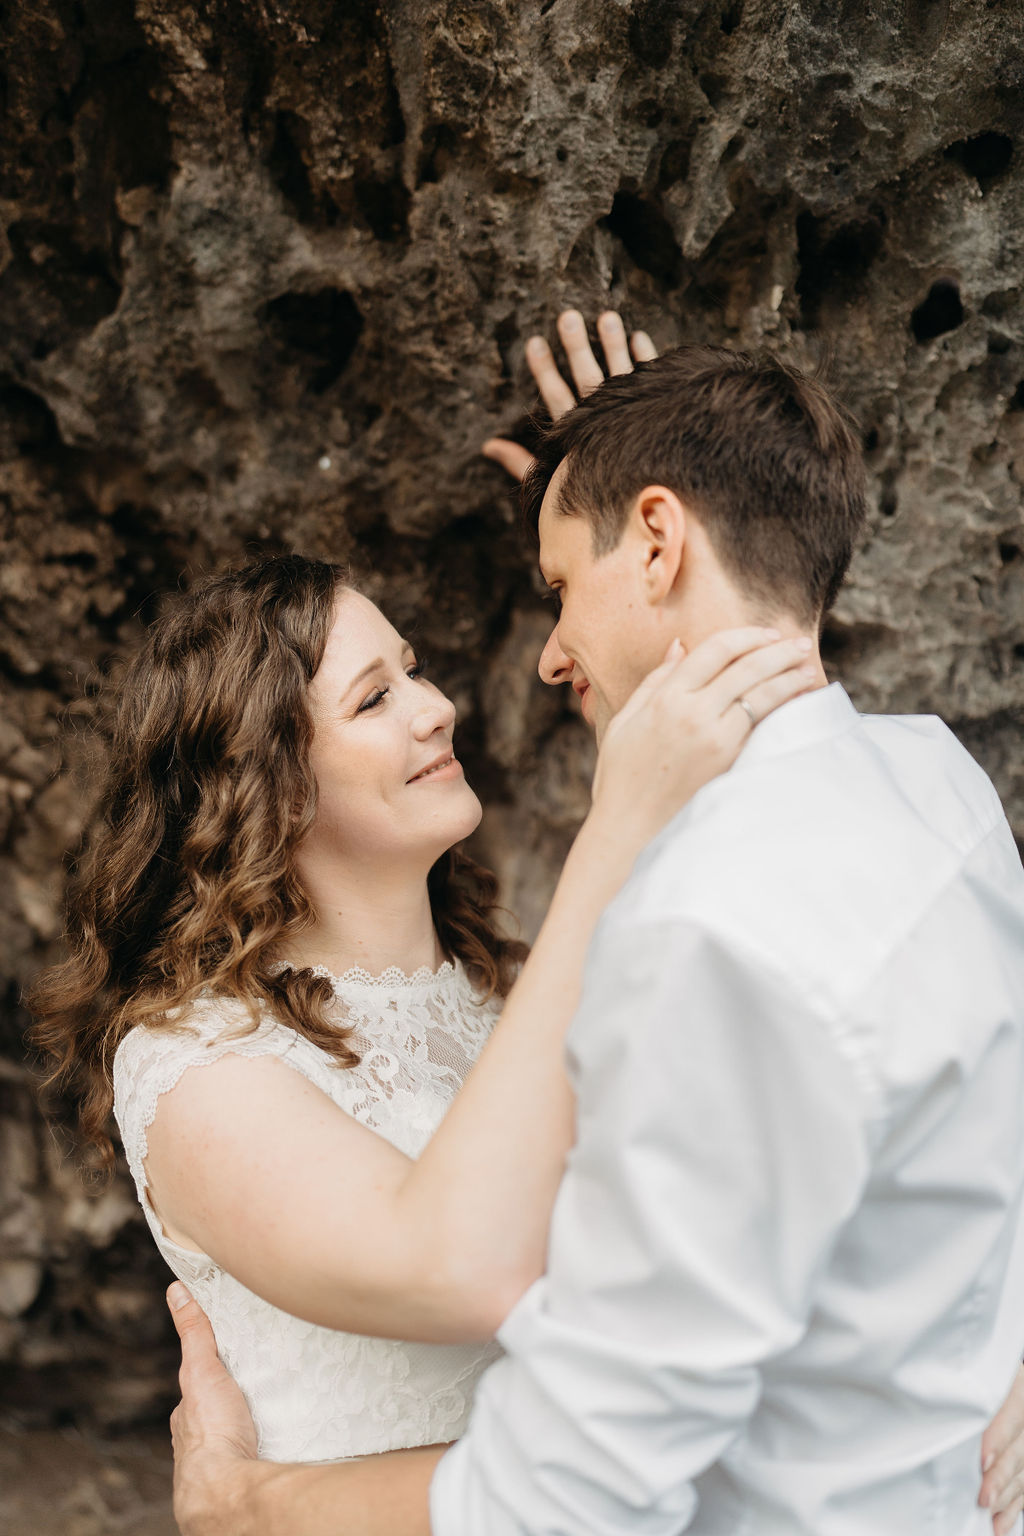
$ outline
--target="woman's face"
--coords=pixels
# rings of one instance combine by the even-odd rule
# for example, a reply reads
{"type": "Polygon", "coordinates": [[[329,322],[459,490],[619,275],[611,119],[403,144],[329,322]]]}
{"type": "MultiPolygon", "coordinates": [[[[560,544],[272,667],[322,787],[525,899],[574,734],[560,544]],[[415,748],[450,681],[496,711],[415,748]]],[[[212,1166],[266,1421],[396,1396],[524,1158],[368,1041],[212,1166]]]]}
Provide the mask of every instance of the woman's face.
{"type": "Polygon", "coordinates": [[[311,762],[318,786],[318,811],[308,839],[330,853],[356,862],[430,864],[447,849],[476,829],[482,810],[452,750],[455,706],[423,675],[411,647],[367,598],[347,589],[339,594],[323,660],[308,689],[314,728],[311,762]]]}

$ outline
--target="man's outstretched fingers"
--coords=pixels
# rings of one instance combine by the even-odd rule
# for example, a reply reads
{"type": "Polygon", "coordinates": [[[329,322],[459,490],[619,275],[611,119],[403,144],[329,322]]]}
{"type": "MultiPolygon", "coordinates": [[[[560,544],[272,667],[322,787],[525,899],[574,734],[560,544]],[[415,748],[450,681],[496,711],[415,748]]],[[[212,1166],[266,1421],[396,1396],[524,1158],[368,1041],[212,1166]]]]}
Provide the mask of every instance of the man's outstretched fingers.
{"type": "Polygon", "coordinates": [[[603,382],[604,374],[592,351],[583,315],[577,310],[567,310],[560,315],[557,322],[558,333],[568,359],[572,376],[580,396],[586,395],[603,382]]]}
{"type": "Polygon", "coordinates": [[[643,331],[635,331],[630,338],[630,345],[633,357],[636,362],[650,361],[658,356],[657,350],[648,334],[643,331]]]}
{"type": "Polygon", "coordinates": [[[576,397],[558,370],[550,347],[546,339],[540,336],[532,336],[526,344],[525,355],[531,373],[540,391],[543,401],[554,421],[576,405],[576,397]]]}
{"type": "Polygon", "coordinates": [[[630,354],[625,328],[619,313],[612,311],[606,311],[600,315],[597,321],[597,328],[609,374],[625,374],[633,371],[633,361],[630,354]]]}
{"type": "Polygon", "coordinates": [[[483,455],[496,462],[511,475],[518,480],[523,480],[533,465],[534,457],[527,449],[512,441],[500,438],[491,438],[484,443],[481,450],[483,455]]]}

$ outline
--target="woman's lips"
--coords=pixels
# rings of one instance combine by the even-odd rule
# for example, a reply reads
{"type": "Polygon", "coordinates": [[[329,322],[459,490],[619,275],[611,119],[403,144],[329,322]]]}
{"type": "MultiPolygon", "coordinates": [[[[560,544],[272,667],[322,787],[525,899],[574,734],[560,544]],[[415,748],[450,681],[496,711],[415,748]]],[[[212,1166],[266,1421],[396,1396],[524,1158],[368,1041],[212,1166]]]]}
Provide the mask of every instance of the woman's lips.
{"type": "Polygon", "coordinates": [[[407,782],[411,783],[420,783],[446,781],[460,776],[463,772],[461,764],[453,755],[448,761],[437,767],[423,771],[407,782]]]}

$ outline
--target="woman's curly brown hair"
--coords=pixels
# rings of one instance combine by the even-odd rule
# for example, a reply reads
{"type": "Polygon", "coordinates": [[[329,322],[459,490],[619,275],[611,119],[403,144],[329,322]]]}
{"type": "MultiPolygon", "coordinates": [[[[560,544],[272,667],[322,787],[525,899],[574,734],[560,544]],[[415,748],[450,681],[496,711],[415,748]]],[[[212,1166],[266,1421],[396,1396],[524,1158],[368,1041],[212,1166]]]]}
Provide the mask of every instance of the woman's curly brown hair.
{"type": "MultiPolygon", "coordinates": [[[[344,567],[289,555],[260,559],[204,580],[153,623],[120,691],[99,823],[68,890],[67,960],[40,977],[26,1000],[36,1020],[32,1039],[54,1062],[48,1083],[77,1092],[82,1132],[108,1167],[114,1158],[109,1130],[114,1053],[131,1027],[175,1017],[205,990],[244,1003],[255,1028],[261,1004],[346,1067],[360,1059],[325,1013],[334,996],[330,981],[307,970],[275,969],[274,961],[315,915],[295,868],[294,852],[314,821],[317,785],[308,760],[313,731],[306,691],[323,658],[338,592],[352,586],[344,567]]],[[[526,948],[496,930],[497,881],[456,848],[437,861],[427,881],[436,928],[445,952],[461,960],[483,995],[506,995],[526,948]]]]}

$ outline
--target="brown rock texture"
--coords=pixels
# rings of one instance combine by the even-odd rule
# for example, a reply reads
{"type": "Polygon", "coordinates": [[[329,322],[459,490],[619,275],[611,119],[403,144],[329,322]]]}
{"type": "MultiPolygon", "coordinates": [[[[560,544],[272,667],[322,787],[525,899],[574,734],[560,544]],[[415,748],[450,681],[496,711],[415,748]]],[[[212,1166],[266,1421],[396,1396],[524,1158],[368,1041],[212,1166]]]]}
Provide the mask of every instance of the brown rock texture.
{"type": "Polygon", "coordinates": [[[168,589],[223,558],[254,548],[350,557],[400,624],[413,629],[460,709],[460,751],[488,805],[482,849],[505,873],[509,901],[532,929],[586,798],[591,749],[579,718],[529,677],[549,622],[501,473],[477,455],[484,436],[518,425],[532,400],[522,343],[569,302],[592,314],[613,305],[663,347],[690,338],[774,347],[802,366],[831,353],[833,379],[861,421],[874,489],[870,531],[825,636],[828,657],[862,709],[941,713],[991,772],[1019,832],[1024,834],[1024,299],[1024,20],[1015,0],[626,0],[293,0],[10,0],[0,15],[4,67],[0,269],[0,493],[4,510],[0,567],[0,924],[7,990],[0,1032],[0,1403],[21,1422],[124,1425],[163,1411],[173,1392],[171,1346],[159,1296],[163,1276],[124,1178],[92,1190],[40,1118],[23,1060],[20,988],[57,949],[63,864],[87,820],[103,736],[94,733],[98,689],[168,589]]]}

